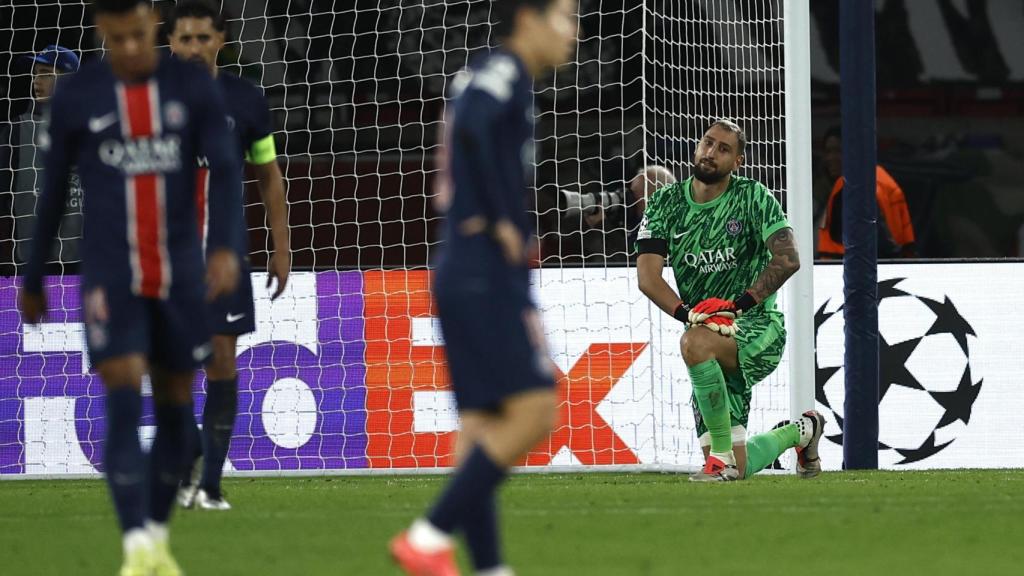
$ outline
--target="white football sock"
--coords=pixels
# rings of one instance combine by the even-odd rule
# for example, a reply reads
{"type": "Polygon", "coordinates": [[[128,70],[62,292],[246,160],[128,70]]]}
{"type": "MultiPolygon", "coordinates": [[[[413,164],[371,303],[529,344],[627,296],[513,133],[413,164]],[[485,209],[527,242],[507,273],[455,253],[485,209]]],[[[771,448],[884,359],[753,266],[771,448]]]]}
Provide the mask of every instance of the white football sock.
{"type": "Polygon", "coordinates": [[[424,518],[421,518],[414,521],[408,532],[409,541],[416,549],[426,552],[434,552],[452,547],[451,536],[437,528],[424,518]]]}
{"type": "Polygon", "coordinates": [[[123,551],[126,556],[140,548],[147,548],[152,546],[151,537],[145,529],[139,528],[135,528],[124,533],[123,538],[123,551]]]}
{"type": "Polygon", "coordinates": [[[711,452],[710,455],[720,460],[727,465],[732,466],[736,466],[736,461],[734,453],[731,449],[730,451],[723,453],[711,452]]]}
{"type": "Polygon", "coordinates": [[[166,523],[159,523],[152,520],[146,520],[146,530],[150,537],[154,543],[163,543],[168,541],[169,537],[169,529],[166,523]]]}

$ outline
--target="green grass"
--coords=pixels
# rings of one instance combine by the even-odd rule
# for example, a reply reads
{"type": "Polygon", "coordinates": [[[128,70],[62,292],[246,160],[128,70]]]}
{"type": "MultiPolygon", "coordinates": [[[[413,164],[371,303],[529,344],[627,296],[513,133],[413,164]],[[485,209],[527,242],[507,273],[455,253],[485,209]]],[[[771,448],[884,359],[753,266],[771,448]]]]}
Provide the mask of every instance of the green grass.
{"type": "MultiPolygon", "coordinates": [[[[1023,573],[1024,471],[959,471],[898,473],[833,473],[808,482],[787,476],[766,476],[728,485],[690,485],[684,476],[651,474],[529,475],[515,477],[502,494],[506,557],[521,575],[677,575],[681,574],[792,575],[796,574],[859,575],[1007,575],[1023,573]]],[[[385,541],[424,509],[443,483],[440,477],[340,477],[283,479],[228,479],[225,483],[235,510],[227,513],[180,511],[175,514],[172,543],[181,564],[190,575],[398,575],[385,554],[385,541]]],[[[0,575],[111,575],[117,571],[120,547],[105,485],[98,481],[22,481],[0,483],[0,575]]]]}

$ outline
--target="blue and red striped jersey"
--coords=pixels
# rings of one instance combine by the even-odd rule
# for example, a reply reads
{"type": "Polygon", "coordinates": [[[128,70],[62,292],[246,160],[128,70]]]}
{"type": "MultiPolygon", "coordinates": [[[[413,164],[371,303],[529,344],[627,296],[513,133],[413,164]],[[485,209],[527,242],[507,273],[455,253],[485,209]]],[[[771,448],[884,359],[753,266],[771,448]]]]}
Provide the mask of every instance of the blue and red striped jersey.
{"type": "Polygon", "coordinates": [[[84,228],[81,251],[83,286],[129,286],[132,292],[143,297],[166,298],[178,283],[202,283],[205,276],[201,245],[197,228],[195,193],[196,157],[205,156],[211,168],[210,222],[209,245],[234,248],[241,200],[240,155],[230,130],[222,94],[206,69],[162,54],[157,68],[148,80],[129,84],[117,78],[106,61],[94,61],[62,83],[51,100],[49,130],[40,144],[46,151],[43,189],[37,210],[36,232],[25,276],[26,290],[40,292],[43,265],[62,211],[68,171],[75,166],[82,183],[84,228]]]}

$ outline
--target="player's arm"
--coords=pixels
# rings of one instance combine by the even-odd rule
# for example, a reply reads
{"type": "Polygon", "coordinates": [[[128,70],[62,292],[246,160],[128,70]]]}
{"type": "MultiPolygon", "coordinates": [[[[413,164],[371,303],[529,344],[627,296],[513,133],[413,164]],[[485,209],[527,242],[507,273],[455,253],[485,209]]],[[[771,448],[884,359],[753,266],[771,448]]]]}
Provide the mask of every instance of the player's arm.
{"type": "Polygon", "coordinates": [[[197,83],[194,108],[198,114],[195,119],[198,130],[198,154],[206,157],[209,163],[210,184],[209,189],[209,220],[207,269],[208,299],[232,292],[238,283],[239,264],[233,237],[239,225],[238,219],[242,200],[242,187],[240,154],[227,122],[227,113],[221,92],[210,77],[196,73],[197,83]]]}
{"type": "Polygon", "coordinates": [[[788,279],[800,269],[800,261],[795,239],[792,228],[786,227],[775,232],[766,240],[766,244],[772,255],[772,259],[744,295],[737,299],[737,304],[747,296],[755,301],[750,306],[762,301],[778,291],[788,279]]]}
{"type": "Polygon", "coordinates": [[[54,96],[50,109],[51,118],[46,132],[40,133],[37,145],[44,151],[43,190],[37,203],[35,226],[20,299],[20,304],[23,320],[30,325],[39,322],[45,313],[47,307],[42,284],[45,263],[62,216],[67,193],[67,185],[71,164],[73,160],[69,151],[74,145],[68,118],[71,102],[65,96],[66,92],[57,91],[54,96]]]}
{"type": "Polygon", "coordinates": [[[682,322],[686,322],[690,309],[664,279],[663,274],[664,265],[669,252],[668,234],[661,215],[661,206],[664,196],[660,190],[652,195],[637,235],[636,249],[638,254],[637,261],[638,284],[641,291],[662,310],[682,322]]]}
{"type": "Polygon", "coordinates": [[[490,81],[481,86],[471,85],[463,95],[456,113],[452,134],[460,142],[462,151],[469,156],[465,160],[472,173],[472,188],[478,192],[486,220],[486,225],[501,245],[507,260],[511,263],[521,263],[525,257],[525,247],[524,240],[513,222],[515,217],[512,213],[511,202],[514,194],[522,193],[511,188],[513,179],[503,177],[494,142],[499,135],[495,134],[494,122],[511,93],[511,86],[505,91],[495,88],[490,81]]]}
{"type": "Polygon", "coordinates": [[[656,252],[641,252],[637,260],[637,270],[639,287],[642,292],[663,311],[682,322],[686,322],[689,309],[665,280],[662,274],[665,263],[665,256],[656,252]]]}
{"type": "Polygon", "coordinates": [[[290,270],[291,260],[285,185],[277,160],[276,148],[270,125],[270,114],[266,101],[261,99],[260,114],[258,132],[263,136],[256,139],[245,153],[245,159],[252,167],[270,228],[274,249],[268,264],[267,289],[276,281],[277,286],[271,298],[276,299],[285,290],[290,270]]]}

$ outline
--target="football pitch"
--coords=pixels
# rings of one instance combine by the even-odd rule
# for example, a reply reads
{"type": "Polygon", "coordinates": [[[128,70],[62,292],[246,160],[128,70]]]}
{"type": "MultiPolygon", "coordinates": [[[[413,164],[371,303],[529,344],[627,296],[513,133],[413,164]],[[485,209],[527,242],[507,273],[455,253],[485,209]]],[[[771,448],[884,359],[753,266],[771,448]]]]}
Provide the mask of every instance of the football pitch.
{"type": "MultiPolygon", "coordinates": [[[[505,487],[502,498],[506,558],[520,576],[541,575],[818,574],[841,575],[897,574],[904,575],[1020,574],[1024,563],[1024,547],[1019,544],[1024,523],[1024,471],[956,471],[948,472],[827,473],[810,482],[790,476],[762,476],[749,481],[717,485],[691,485],[682,474],[599,474],[519,475],[505,487]]],[[[422,511],[443,483],[438,476],[228,479],[224,483],[235,509],[225,513],[176,510],[171,543],[187,575],[398,575],[385,553],[386,540],[422,511]]],[[[115,575],[120,557],[120,544],[104,483],[93,481],[14,481],[0,483],[0,573],[7,575],[115,575]]],[[[471,574],[464,554],[460,559],[465,574],[471,574]]]]}

